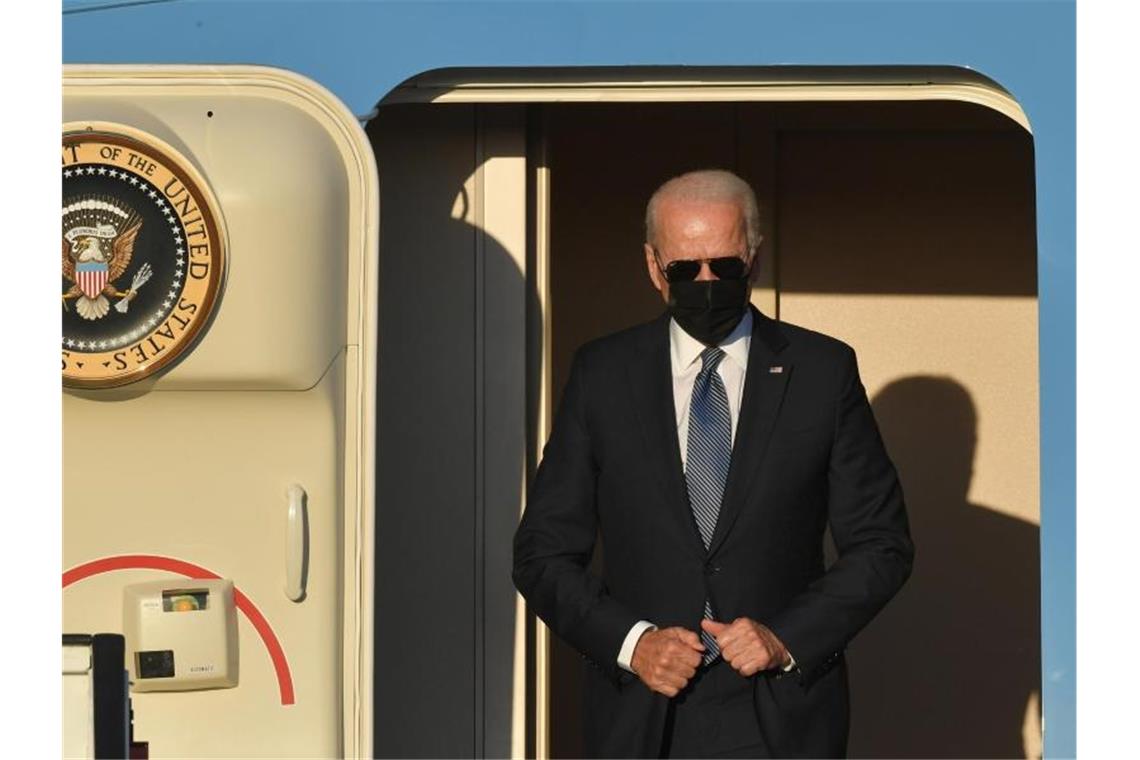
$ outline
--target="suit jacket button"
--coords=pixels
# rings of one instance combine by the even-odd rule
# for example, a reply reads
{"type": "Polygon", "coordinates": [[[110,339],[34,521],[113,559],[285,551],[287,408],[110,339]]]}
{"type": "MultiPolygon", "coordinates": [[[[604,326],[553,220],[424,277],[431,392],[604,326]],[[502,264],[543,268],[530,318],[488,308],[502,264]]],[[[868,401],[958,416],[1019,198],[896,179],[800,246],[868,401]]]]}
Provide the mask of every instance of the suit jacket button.
{"type": "Polygon", "coordinates": [[[721,567],[716,565],[706,565],[705,570],[706,575],[716,575],[721,571],[721,567]]]}

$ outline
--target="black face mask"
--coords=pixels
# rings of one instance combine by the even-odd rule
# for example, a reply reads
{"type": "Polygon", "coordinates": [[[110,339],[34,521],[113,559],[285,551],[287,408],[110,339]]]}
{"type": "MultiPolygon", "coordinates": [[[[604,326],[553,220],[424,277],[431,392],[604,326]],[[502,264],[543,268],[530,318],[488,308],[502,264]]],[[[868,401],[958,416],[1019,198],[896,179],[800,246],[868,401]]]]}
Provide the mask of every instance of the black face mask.
{"type": "Polygon", "coordinates": [[[729,335],[742,318],[748,302],[748,278],[722,280],[718,279],[701,281],[692,280],[669,283],[668,311],[686,333],[707,346],[717,345],[729,335]]]}

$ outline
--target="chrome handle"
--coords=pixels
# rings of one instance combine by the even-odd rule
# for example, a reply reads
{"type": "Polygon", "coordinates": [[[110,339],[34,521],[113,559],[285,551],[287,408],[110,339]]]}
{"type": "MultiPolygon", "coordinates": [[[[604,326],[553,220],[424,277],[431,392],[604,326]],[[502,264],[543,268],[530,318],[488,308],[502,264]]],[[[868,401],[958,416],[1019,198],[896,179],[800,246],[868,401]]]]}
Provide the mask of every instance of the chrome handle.
{"type": "Polygon", "coordinates": [[[301,602],[305,595],[307,560],[307,495],[301,486],[295,484],[288,486],[287,493],[286,558],[286,578],[284,591],[287,597],[294,602],[301,602]]]}

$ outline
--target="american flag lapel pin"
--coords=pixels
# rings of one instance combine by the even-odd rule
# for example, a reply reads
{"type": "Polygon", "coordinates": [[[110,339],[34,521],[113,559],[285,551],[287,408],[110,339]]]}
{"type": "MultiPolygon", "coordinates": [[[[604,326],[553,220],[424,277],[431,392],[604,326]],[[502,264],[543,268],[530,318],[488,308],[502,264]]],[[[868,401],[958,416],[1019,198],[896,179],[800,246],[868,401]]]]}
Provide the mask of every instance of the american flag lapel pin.
{"type": "Polygon", "coordinates": [[[779,374],[783,372],[783,366],[770,366],[769,371],[770,374],[779,374]]]}

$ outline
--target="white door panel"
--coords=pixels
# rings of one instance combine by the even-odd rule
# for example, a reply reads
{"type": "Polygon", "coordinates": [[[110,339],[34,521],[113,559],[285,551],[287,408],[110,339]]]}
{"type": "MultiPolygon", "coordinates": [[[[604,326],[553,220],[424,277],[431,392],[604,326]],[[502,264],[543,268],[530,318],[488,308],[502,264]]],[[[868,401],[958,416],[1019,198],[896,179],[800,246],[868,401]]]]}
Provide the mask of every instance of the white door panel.
{"type": "Polygon", "coordinates": [[[369,754],[370,657],[362,643],[370,640],[371,606],[371,491],[375,258],[377,224],[375,164],[359,126],[338,101],[313,83],[286,72],[255,67],[67,67],[64,85],[64,122],[107,121],[153,135],[177,149],[205,178],[218,200],[227,239],[227,281],[213,321],[189,355],[158,378],[109,390],[64,391],[64,632],[122,632],[122,589],[129,583],[178,577],[198,569],[233,580],[244,610],[239,615],[240,679],[235,688],[198,691],[133,693],[135,738],[149,743],[152,757],[324,757],[369,754]],[[287,595],[288,488],[295,483],[307,493],[305,594],[296,602],[287,595]]]}

